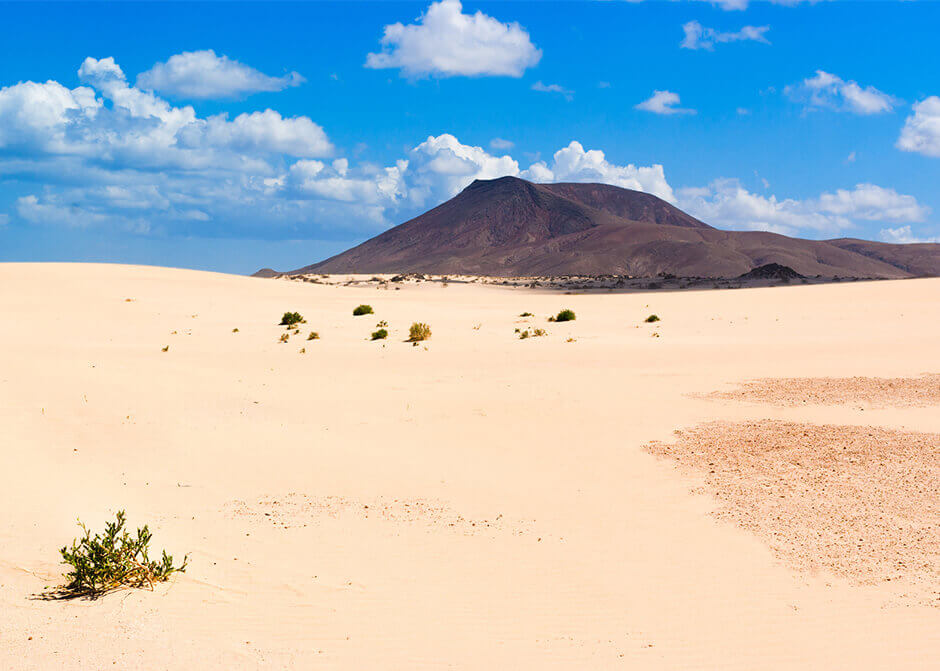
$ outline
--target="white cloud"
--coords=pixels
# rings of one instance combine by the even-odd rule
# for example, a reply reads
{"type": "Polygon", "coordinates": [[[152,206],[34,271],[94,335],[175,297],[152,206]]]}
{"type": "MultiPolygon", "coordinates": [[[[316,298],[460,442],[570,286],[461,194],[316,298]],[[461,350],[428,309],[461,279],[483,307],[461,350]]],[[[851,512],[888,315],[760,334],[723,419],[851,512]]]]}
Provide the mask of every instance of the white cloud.
{"type": "Polygon", "coordinates": [[[463,13],[460,0],[442,0],[431,4],[416,24],[406,25],[398,23],[385,26],[381,52],[368,54],[365,67],[378,69],[391,68],[400,69],[403,76],[418,77],[431,75],[440,77],[459,76],[503,76],[520,77],[526,69],[537,64],[541,57],[541,51],[535,47],[525,29],[517,23],[504,23],[479,11],[472,15],[463,13]]]}
{"type": "Polygon", "coordinates": [[[512,141],[497,137],[492,139],[489,144],[491,148],[495,150],[499,150],[503,151],[511,149],[515,145],[512,141]]]}
{"type": "Polygon", "coordinates": [[[742,41],[754,41],[766,44],[770,44],[765,35],[771,26],[745,26],[736,32],[721,32],[714,29],[705,27],[697,21],[692,20],[682,26],[684,33],[684,40],[680,43],[681,48],[696,50],[700,49],[713,50],[715,44],[742,41]]]}
{"type": "Polygon", "coordinates": [[[818,69],[815,75],[798,84],[785,87],[784,93],[794,101],[802,103],[809,109],[825,108],[853,113],[859,115],[870,115],[890,112],[901,102],[892,96],[881,91],[872,86],[863,87],[853,80],[846,81],[837,76],[818,69]]]}
{"type": "Polygon", "coordinates": [[[940,157],[940,96],[930,96],[913,105],[913,114],[907,117],[896,146],[903,151],[914,152],[933,157],[940,157]]]}
{"type": "Polygon", "coordinates": [[[742,230],[764,230],[793,235],[807,229],[820,232],[833,233],[852,227],[854,221],[922,222],[930,210],[918,203],[914,197],[898,193],[894,190],[870,184],[859,184],[852,190],[840,189],[833,193],[823,193],[817,198],[804,200],[792,199],[779,200],[774,196],[765,197],[748,191],[735,179],[719,179],[704,188],[685,188],[678,191],[679,207],[708,223],[723,228],[742,230]]]}
{"type": "Polygon", "coordinates": [[[204,143],[213,147],[221,147],[244,153],[277,153],[300,157],[323,157],[332,154],[333,148],[324,130],[307,117],[284,118],[276,111],[269,109],[262,112],[244,113],[229,122],[225,115],[214,116],[187,129],[186,142],[204,143]]]}
{"type": "Polygon", "coordinates": [[[289,87],[298,86],[306,80],[295,71],[280,77],[269,76],[251,67],[231,59],[224,55],[219,56],[212,50],[177,53],[165,62],[158,62],[150,69],[137,76],[136,88],[161,93],[172,97],[196,99],[237,98],[260,92],[280,91],[289,87]]]}
{"type": "Polygon", "coordinates": [[[736,114],[740,116],[747,116],[751,114],[751,112],[749,109],[741,107],[737,107],[736,110],[736,114]]]}
{"type": "Polygon", "coordinates": [[[551,93],[556,93],[562,95],[566,100],[571,101],[573,98],[573,91],[564,88],[557,84],[545,84],[541,81],[536,81],[531,87],[531,89],[538,92],[551,93]]]}
{"type": "Polygon", "coordinates": [[[677,107],[680,102],[680,98],[678,94],[665,90],[656,90],[650,98],[636,105],[635,108],[641,110],[650,112],[661,115],[686,114],[695,114],[695,110],[677,107]]]}
{"type": "MultiPolygon", "coordinates": [[[[742,11],[747,9],[751,0],[701,0],[717,6],[726,11],[742,11]]],[[[769,0],[769,4],[775,4],[789,6],[794,6],[804,2],[815,3],[821,0],[769,0]]]]}
{"type": "Polygon", "coordinates": [[[9,221],[9,215],[7,214],[0,214],[0,227],[5,226],[9,221]]]}
{"type": "Polygon", "coordinates": [[[922,243],[940,243],[940,237],[920,237],[914,234],[910,225],[900,226],[901,227],[881,229],[879,235],[880,239],[884,242],[899,244],[922,243]]]}
{"type": "Polygon", "coordinates": [[[543,162],[536,162],[520,176],[534,181],[545,182],[598,182],[651,193],[670,202],[675,202],[675,196],[665,177],[662,165],[655,165],[646,167],[630,164],[623,166],[613,164],[607,161],[604,152],[599,150],[585,150],[581,143],[573,140],[568,146],[554,153],[551,167],[543,162]]]}
{"type": "Polygon", "coordinates": [[[514,176],[520,173],[518,162],[509,155],[497,156],[491,155],[481,147],[461,144],[456,137],[450,134],[444,134],[437,136],[430,136],[409,153],[409,163],[411,175],[409,198],[415,205],[435,204],[453,196],[476,179],[491,179],[509,175],[514,176]]]}

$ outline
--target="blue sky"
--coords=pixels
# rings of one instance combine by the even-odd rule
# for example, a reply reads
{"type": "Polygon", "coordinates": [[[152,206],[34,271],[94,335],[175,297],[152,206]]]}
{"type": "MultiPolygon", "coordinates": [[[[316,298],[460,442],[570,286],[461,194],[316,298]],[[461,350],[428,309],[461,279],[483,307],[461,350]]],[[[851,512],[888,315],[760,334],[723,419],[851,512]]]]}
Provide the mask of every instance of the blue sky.
{"type": "Polygon", "coordinates": [[[295,268],[337,252],[448,199],[475,178],[514,174],[538,181],[601,181],[655,193],[719,228],[771,230],[809,238],[856,237],[902,242],[940,239],[940,58],[940,3],[932,2],[534,2],[445,2],[74,3],[0,3],[5,35],[0,45],[0,261],[115,261],[250,272],[260,267],[295,268]]]}

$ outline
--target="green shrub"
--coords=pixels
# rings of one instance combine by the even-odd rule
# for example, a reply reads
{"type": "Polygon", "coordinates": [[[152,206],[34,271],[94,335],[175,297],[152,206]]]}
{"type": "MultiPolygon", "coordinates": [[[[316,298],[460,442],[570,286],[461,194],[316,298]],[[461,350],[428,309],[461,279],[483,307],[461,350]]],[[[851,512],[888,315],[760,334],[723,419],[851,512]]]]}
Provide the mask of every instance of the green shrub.
{"type": "Polygon", "coordinates": [[[655,314],[650,314],[644,321],[647,323],[652,323],[660,321],[660,318],[655,314]]]}
{"type": "Polygon", "coordinates": [[[290,337],[288,333],[282,333],[279,339],[280,344],[281,343],[286,343],[289,341],[289,337],[290,337]]]}
{"type": "Polygon", "coordinates": [[[320,335],[316,332],[311,331],[308,336],[307,338],[308,342],[310,340],[314,340],[319,339],[320,335]]]}
{"type": "Polygon", "coordinates": [[[554,321],[558,322],[562,322],[571,321],[576,319],[576,315],[572,310],[568,309],[563,309],[555,316],[554,321]]]}
{"type": "Polygon", "coordinates": [[[358,306],[353,310],[352,314],[355,316],[359,316],[369,314],[373,314],[373,308],[369,305],[362,304],[358,306]]]}
{"type": "Polygon", "coordinates": [[[431,330],[428,324],[415,322],[411,326],[409,330],[409,341],[416,342],[426,340],[431,337],[431,330]]]}
{"type": "Polygon", "coordinates": [[[388,326],[388,325],[387,321],[383,320],[376,324],[376,328],[384,328],[388,326]]]}
{"type": "Polygon", "coordinates": [[[534,316],[533,313],[527,311],[520,314],[519,317],[529,317],[534,316]]]}
{"type": "Polygon", "coordinates": [[[371,335],[371,340],[375,340],[386,339],[388,335],[388,331],[383,328],[374,331],[371,335]]]}
{"type": "Polygon", "coordinates": [[[280,324],[281,325],[289,327],[293,326],[299,323],[305,323],[305,320],[299,312],[285,312],[282,317],[280,324]]]}
{"type": "Polygon", "coordinates": [[[92,535],[85,525],[79,522],[84,534],[81,538],[73,540],[71,548],[63,547],[60,551],[64,563],[70,566],[71,570],[66,576],[68,583],[61,588],[66,595],[81,596],[97,596],[116,589],[149,586],[152,590],[154,583],[166,581],[174,572],[184,572],[188,562],[188,554],[179,566],[174,565],[172,556],[163,551],[160,561],[148,558],[151,533],[146,525],[138,530],[135,538],[125,528],[125,511],[119,511],[116,515],[116,521],[107,523],[103,534],[92,535]]]}

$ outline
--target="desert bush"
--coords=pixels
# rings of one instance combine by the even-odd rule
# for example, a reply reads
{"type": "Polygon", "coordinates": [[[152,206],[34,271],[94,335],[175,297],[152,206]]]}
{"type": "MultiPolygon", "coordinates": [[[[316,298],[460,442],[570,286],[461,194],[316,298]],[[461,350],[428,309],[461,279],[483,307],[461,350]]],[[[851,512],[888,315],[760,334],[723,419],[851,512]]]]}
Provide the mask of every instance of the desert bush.
{"type": "Polygon", "coordinates": [[[518,330],[520,339],[526,339],[532,337],[539,337],[546,336],[547,332],[543,329],[539,328],[535,328],[530,332],[528,328],[520,332],[518,330]]]}
{"type": "Polygon", "coordinates": [[[560,322],[572,321],[576,319],[576,315],[572,310],[568,309],[563,309],[554,317],[553,321],[560,322]]]}
{"type": "Polygon", "coordinates": [[[85,535],[73,541],[71,547],[62,547],[60,553],[64,563],[72,568],[66,576],[68,582],[61,589],[65,594],[79,596],[97,596],[116,589],[149,586],[152,590],[154,583],[166,581],[173,573],[185,571],[188,561],[188,554],[179,566],[174,565],[172,556],[163,549],[161,560],[150,560],[149,555],[149,544],[152,536],[147,525],[137,529],[136,538],[125,529],[125,515],[124,510],[117,512],[115,521],[106,523],[104,534],[92,535],[86,526],[78,522],[85,535]]]}
{"type": "Polygon", "coordinates": [[[290,337],[288,333],[282,333],[279,339],[280,344],[281,343],[286,343],[289,341],[289,337],[290,337]]]}
{"type": "Polygon", "coordinates": [[[168,352],[169,348],[169,345],[166,345],[160,350],[165,353],[168,352]]]}
{"type": "Polygon", "coordinates": [[[382,320],[376,324],[376,328],[384,328],[388,326],[388,324],[386,320],[382,320]]]}
{"type": "Polygon", "coordinates": [[[371,340],[375,340],[386,339],[388,335],[388,331],[383,328],[374,331],[371,335],[371,340]]]}
{"type": "Polygon", "coordinates": [[[426,340],[431,337],[431,330],[428,324],[415,322],[411,326],[409,330],[409,341],[416,342],[426,340]]]}
{"type": "Polygon", "coordinates": [[[359,316],[369,314],[373,314],[373,308],[369,305],[362,304],[353,309],[352,315],[359,316]]]}
{"type": "Polygon", "coordinates": [[[280,324],[281,325],[289,327],[293,326],[299,323],[303,323],[306,321],[299,312],[285,312],[282,317],[280,324]]]}
{"type": "Polygon", "coordinates": [[[237,333],[239,332],[239,328],[235,327],[237,328],[233,328],[232,333],[237,333]]]}
{"type": "Polygon", "coordinates": [[[319,339],[320,336],[317,332],[311,331],[308,336],[307,338],[308,342],[310,340],[314,340],[319,339]]]}
{"type": "Polygon", "coordinates": [[[650,314],[644,321],[647,323],[652,323],[660,321],[660,318],[655,314],[650,314]]]}
{"type": "Polygon", "coordinates": [[[533,313],[527,311],[520,314],[519,317],[529,317],[534,316],[533,313]]]}

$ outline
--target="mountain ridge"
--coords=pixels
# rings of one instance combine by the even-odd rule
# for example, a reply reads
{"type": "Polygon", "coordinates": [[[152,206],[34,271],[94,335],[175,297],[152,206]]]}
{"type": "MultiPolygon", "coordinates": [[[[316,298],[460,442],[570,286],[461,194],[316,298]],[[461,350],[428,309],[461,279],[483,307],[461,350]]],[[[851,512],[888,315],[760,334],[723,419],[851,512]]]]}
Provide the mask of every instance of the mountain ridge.
{"type": "Polygon", "coordinates": [[[715,228],[651,194],[605,184],[581,183],[536,184],[516,177],[503,177],[491,180],[476,180],[453,198],[340,254],[285,274],[320,273],[421,273],[501,276],[584,275],[612,274],[650,277],[665,273],[690,277],[736,277],[769,263],[784,265],[804,276],[898,278],[940,274],[940,244],[928,243],[901,245],[846,238],[830,240],[808,240],[759,231],[729,231],[715,228]]]}

